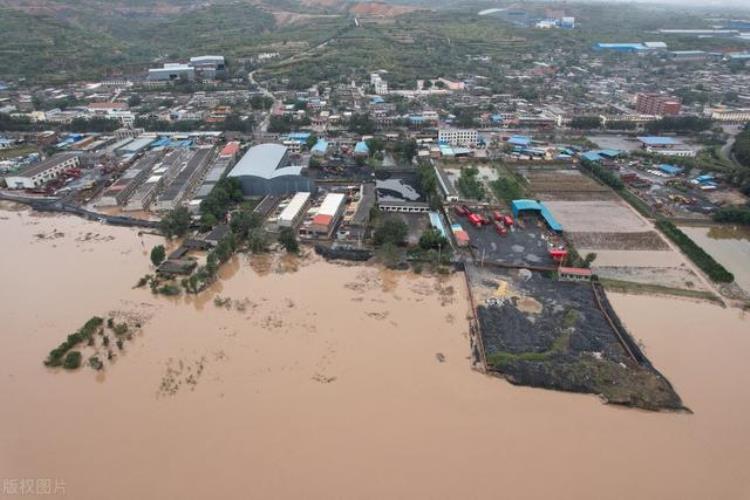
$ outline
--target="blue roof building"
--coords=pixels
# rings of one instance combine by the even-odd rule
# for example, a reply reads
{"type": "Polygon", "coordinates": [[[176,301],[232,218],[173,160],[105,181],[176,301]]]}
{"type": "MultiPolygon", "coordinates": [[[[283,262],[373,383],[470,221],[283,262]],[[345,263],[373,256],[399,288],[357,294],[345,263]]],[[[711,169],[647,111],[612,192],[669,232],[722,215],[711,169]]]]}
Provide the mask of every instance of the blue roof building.
{"type": "Polygon", "coordinates": [[[637,139],[646,146],[667,146],[681,144],[676,139],[672,137],[650,136],[641,136],[637,139]]]}
{"type": "Polygon", "coordinates": [[[455,156],[453,149],[450,145],[441,143],[440,145],[439,143],[439,148],[442,156],[455,156]]]}
{"type": "Polygon", "coordinates": [[[325,155],[327,151],[328,147],[328,141],[327,141],[323,139],[318,139],[318,140],[314,146],[312,147],[311,152],[312,154],[321,155],[325,155]]]}
{"type": "Polygon", "coordinates": [[[601,155],[600,155],[598,151],[588,151],[580,154],[581,158],[591,162],[598,162],[602,160],[603,159],[601,155]]]}
{"type": "Polygon", "coordinates": [[[515,218],[518,217],[519,212],[524,211],[533,211],[538,212],[545,221],[552,231],[560,233],[563,231],[563,227],[554,217],[547,207],[540,201],[525,199],[520,199],[518,200],[513,200],[511,204],[512,211],[515,218]]]}
{"type": "Polygon", "coordinates": [[[428,213],[430,221],[432,227],[438,230],[442,236],[447,238],[447,234],[444,226],[438,212],[432,211],[428,213]]]}
{"type": "Polygon", "coordinates": [[[287,135],[287,140],[294,141],[301,143],[302,143],[306,142],[311,135],[311,133],[307,132],[292,132],[287,135]]]}
{"type": "Polygon", "coordinates": [[[618,150],[610,149],[606,149],[602,150],[592,150],[585,152],[581,153],[580,157],[589,161],[596,162],[600,161],[604,159],[610,159],[615,158],[621,154],[622,152],[618,150]]]}
{"type": "Polygon", "coordinates": [[[370,152],[367,143],[363,141],[360,141],[356,143],[354,150],[355,155],[369,155],[370,152]]]}
{"type": "Polygon", "coordinates": [[[525,147],[530,145],[532,141],[531,137],[525,136],[519,136],[515,135],[517,136],[512,136],[508,139],[507,143],[516,146],[523,146],[525,147]]]}
{"type": "Polygon", "coordinates": [[[681,167],[668,164],[661,164],[658,168],[660,171],[668,175],[673,176],[678,175],[683,172],[683,168],[681,167]]]}
{"type": "Polygon", "coordinates": [[[647,50],[649,49],[641,43],[597,43],[594,47],[595,50],[608,50],[620,52],[626,52],[630,53],[647,50]]]}

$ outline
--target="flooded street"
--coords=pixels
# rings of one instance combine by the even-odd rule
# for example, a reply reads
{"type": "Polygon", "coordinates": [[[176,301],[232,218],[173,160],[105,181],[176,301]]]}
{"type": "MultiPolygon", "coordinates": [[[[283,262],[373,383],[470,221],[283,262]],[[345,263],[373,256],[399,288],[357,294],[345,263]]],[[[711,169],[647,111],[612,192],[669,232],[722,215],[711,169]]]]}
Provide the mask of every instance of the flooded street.
{"type": "Polygon", "coordinates": [[[197,299],[155,297],[146,289],[132,289],[138,278],[151,271],[148,251],[162,239],[68,217],[39,217],[24,211],[0,211],[2,243],[0,306],[4,323],[0,337],[0,392],[6,398],[0,409],[0,470],[4,479],[49,479],[64,481],[66,497],[80,499],[187,498],[423,498],[734,499],[750,497],[747,463],[750,456],[750,367],[750,318],[738,310],[682,300],[641,296],[610,295],[612,304],[654,364],[667,376],[693,414],[658,414],[603,405],[596,397],[513,386],[470,370],[466,292],[462,275],[439,279],[363,266],[332,265],[311,256],[306,259],[238,256],[221,269],[221,281],[197,299]],[[48,369],[41,363],[49,351],[92,316],[113,311],[129,312],[143,318],[143,331],[99,374],[86,366],[73,373],[48,369]]]}
{"type": "Polygon", "coordinates": [[[735,280],[739,286],[750,293],[750,228],[739,226],[728,226],[700,227],[683,226],[679,228],[692,238],[697,244],[703,248],[719,262],[735,275],[735,280]]]}

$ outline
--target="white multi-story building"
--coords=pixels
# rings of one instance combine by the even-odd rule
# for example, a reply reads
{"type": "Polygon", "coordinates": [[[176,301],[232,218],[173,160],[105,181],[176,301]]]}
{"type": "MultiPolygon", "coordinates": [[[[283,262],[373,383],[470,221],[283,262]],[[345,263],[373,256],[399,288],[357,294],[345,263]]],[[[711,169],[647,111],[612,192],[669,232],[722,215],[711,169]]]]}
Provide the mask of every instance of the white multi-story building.
{"type": "Polygon", "coordinates": [[[722,122],[733,123],[741,123],[750,122],[750,108],[737,108],[733,109],[721,108],[715,108],[710,111],[710,115],[711,119],[722,122]]]}
{"type": "Polygon", "coordinates": [[[382,78],[380,74],[376,73],[372,73],[370,76],[370,82],[374,89],[374,92],[378,95],[383,95],[388,94],[389,90],[388,89],[388,83],[382,78]]]}
{"type": "Polygon", "coordinates": [[[477,145],[478,134],[476,129],[444,128],[440,128],[438,132],[438,142],[444,144],[448,144],[452,146],[463,146],[468,147],[477,145]]]}

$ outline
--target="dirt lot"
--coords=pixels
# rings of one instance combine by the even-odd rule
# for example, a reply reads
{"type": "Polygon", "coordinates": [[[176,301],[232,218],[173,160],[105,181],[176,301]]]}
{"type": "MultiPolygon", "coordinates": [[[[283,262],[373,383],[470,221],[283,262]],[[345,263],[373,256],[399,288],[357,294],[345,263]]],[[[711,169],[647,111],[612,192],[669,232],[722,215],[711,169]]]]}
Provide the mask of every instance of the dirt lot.
{"type": "Polygon", "coordinates": [[[599,250],[667,250],[670,248],[657,232],[653,231],[644,231],[646,232],[628,233],[604,232],[580,232],[568,233],[567,236],[573,243],[576,248],[583,248],[599,250]]]}
{"type": "Polygon", "coordinates": [[[651,229],[647,223],[633,212],[623,201],[617,200],[605,201],[548,201],[544,204],[551,210],[557,220],[563,225],[564,231],[568,232],[619,233],[635,233],[647,231],[651,229]]]}

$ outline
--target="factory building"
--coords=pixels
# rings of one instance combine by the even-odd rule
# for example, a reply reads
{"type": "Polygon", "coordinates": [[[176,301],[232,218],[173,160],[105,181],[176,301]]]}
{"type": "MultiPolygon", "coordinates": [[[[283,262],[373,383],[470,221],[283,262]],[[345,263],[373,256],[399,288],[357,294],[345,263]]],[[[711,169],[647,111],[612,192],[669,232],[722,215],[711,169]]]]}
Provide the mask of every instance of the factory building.
{"type": "Polygon", "coordinates": [[[438,142],[442,144],[448,144],[454,146],[474,146],[477,144],[478,134],[476,129],[444,128],[440,128],[438,132],[438,142]]]}
{"type": "Polygon", "coordinates": [[[681,109],[681,102],[679,98],[660,94],[655,94],[639,93],[636,97],[635,107],[637,112],[646,115],[671,116],[678,115],[681,109]]]}
{"type": "Polygon", "coordinates": [[[226,64],[223,56],[215,56],[207,55],[207,56],[190,57],[190,64],[195,70],[201,78],[208,79],[214,79],[226,76],[226,64]]]}
{"type": "Polygon", "coordinates": [[[298,226],[305,214],[305,211],[309,203],[311,195],[309,192],[298,192],[292,197],[287,206],[283,209],[278,218],[278,226],[281,228],[294,228],[298,226]]]}
{"type": "Polygon", "coordinates": [[[331,236],[336,226],[342,217],[346,204],[346,195],[342,193],[328,193],[318,208],[316,214],[309,223],[305,225],[304,232],[308,235],[314,237],[323,237],[327,238],[331,236]]]}
{"type": "Polygon", "coordinates": [[[149,178],[154,168],[161,158],[162,152],[149,152],[140,159],[123,173],[121,177],[104,192],[99,200],[95,205],[99,207],[116,206],[123,206],[145,180],[149,178]]]}
{"type": "Polygon", "coordinates": [[[79,158],[77,153],[71,152],[60,153],[38,163],[27,166],[14,175],[5,178],[8,188],[13,189],[33,189],[42,185],[51,180],[56,178],[66,171],[79,166],[79,158]]]}
{"type": "Polygon", "coordinates": [[[204,147],[196,150],[184,165],[174,179],[164,190],[153,205],[153,209],[162,211],[171,210],[175,208],[191,193],[202,178],[208,169],[213,152],[213,147],[204,147]]]}
{"type": "Polygon", "coordinates": [[[315,192],[315,186],[313,180],[308,177],[303,167],[290,165],[289,152],[285,146],[269,143],[251,147],[229,173],[228,177],[238,179],[245,196],[252,197],[258,196],[292,194],[300,191],[315,192]]]}
{"type": "Polygon", "coordinates": [[[638,138],[639,142],[641,142],[642,148],[651,153],[655,153],[666,156],[695,157],[697,152],[687,147],[680,141],[673,137],[651,136],[643,136],[638,138]]]}
{"type": "Polygon", "coordinates": [[[195,80],[195,68],[188,64],[174,63],[165,63],[162,68],[149,69],[147,79],[151,81],[173,81],[182,79],[189,80],[195,80]]]}

